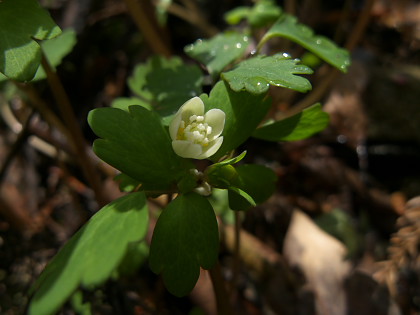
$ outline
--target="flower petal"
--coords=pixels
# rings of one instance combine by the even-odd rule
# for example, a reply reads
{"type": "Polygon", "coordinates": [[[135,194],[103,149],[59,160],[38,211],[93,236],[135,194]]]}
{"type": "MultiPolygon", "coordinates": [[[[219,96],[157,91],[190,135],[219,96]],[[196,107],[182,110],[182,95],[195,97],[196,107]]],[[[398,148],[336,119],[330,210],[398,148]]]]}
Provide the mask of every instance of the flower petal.
{"type": "Polygon", "coordinates": [[[212,127],[212,131],[210,135],[209,136],[210,140],[213,140],[219,136],[222,132],[224,128],[225,122],[225,114],[222,110],[218,109],[210,109],[204,116],[204,122],[208,124],[208,125],[212,127]]]}
{"type": "Polygon", "coordinates": [[[197,158],[198,159],[205,159],[211,156],[217,152],[221,146],[223,141],[223,137],[218,137],[218,138],[210,142],[209,144],[197,158]]]}
{"type": "Polygon", "coordinates": [[[172,120],[169,125],[169,130],[170,136],[172,140],[176,140],[181,120],[182,120],[182,116],[180,111],[178,111],[172,120]]]}
{"type": "Polygon", "coordinates": [[[189,118],[193,115],[202,116],[204,113],[204,104],[202,100],[198,97],[194,97],[184,103],[180,108],[178,112],[180,112],[182,116],[182,120],[187,123],[189,122],[189,118]]]}
{"type": "Polygon", "coordinates": [[[199,157],[202,153],[202,146],[199,144],[195,144],[189,141],[185,140],[176,140],[172,141],[172,146],[176,154],[184,158],[191,158],[200,159],[199,157]]]}

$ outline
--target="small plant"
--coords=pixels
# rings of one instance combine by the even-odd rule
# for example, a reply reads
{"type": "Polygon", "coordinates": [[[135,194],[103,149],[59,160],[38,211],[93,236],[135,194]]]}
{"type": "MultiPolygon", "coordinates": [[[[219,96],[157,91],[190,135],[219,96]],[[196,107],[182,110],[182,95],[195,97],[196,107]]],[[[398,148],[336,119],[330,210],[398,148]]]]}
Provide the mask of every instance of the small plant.
{"type": "MultiPolygon", "coordinates": [[[[288,118],[277,121],[264,121],[271,106],[269,88],[280,87],[306,93],[312,88],[309,80],[301,75],[310,75],[312,70],[282,51],[269,56],[261,53],[265,44],[272,38],[281,37],[291,40],[341,71],[345,71],[350,64],[348,51],[338,47],[327,38],[315,35],[310,28],[297,22],[296,18],[285,13],[272,2],[261,0],[253,8],[241,7],[227,13],[226,20],[233,25],[245,20],[248,26],[241,31],[227,31],[205,40],[199,40],[185,48],[185,54],[204,66],[212,83],[209,94],[201,93],[205,75],[195,64],[182,62],[179,57],[167,58],[155,56],[135,68],[127,83],[135,97],[116,99],[111,107],[91,110],[88,117],[89,125],[99,138],[93,143],[93,150],[100,158],[122,172],[116,178],[120,184],[120,188],[128,194],[106,205],[85,224],[58,253],[44,270],[34,287],[34,295],[29,307],[29,314],[52,314],[80,287],[91,288],[99,285],[112,276],[118,276],[124,263],[132,257],[148,256],[151,270],[162,276],[167,289],[176,296],[185,296],[195,287],[201,268],[212,269],[218,260],[219,236],[216,216],[210,199],[214,190],[226,190],[231,211],[245,211],[265,201],[275,190],[276,174],[269,168],[262,165],[240,163],[247,153],[235,151],[250,137],[271,141],[292,141],[306,138],[324,129],[328,123],[328,116],[318,103],[288,118]],[[159,217],[154,231],[149,254],[145,238],[149,217],[147,198],[167,194],[170,198],[159,217]],[[256,50],[250,52],[249,45],[257,40],[252,35],[252,30],[271,25],[256,45],[256,50]],[[206,160],[199,168],[195,160],[206,160]]],[[[31,0],[3,0],[0,4],[1,59],[0,70],[7,78],[23,81],[32,80],[40,66],[41,55],[49,55],[36,40],[44,40],[63,35],[44,10],[31,0]],[[25,23],[45,32],[13,29],[10,22],[16,17],[10,12],[27,3],[34,6],[33,12],[28,8],[21,17],[25,23]],[[26,45],[17,40],[12,42],[15,47],[6,47],[7,41],[3,39],[13,33],[25,39],[26,45]]]]}

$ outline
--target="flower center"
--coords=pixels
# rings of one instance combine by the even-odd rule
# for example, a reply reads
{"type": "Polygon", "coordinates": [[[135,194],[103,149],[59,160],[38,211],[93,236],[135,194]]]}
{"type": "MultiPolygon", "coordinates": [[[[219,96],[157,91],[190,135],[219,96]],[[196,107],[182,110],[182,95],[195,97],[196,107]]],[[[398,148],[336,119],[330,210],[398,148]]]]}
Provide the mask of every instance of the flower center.
{"type": "Polygon", "coordinates": [[[189,122],[185,123],[184,121],[181,121],[178,133],[178,139],[187,140],[191,142],[196,144],[200,144],[204,146],[208,145],[209,141],[208,137],[212,132],[212,127],[202,121],[204,121],[204,116],[191,115],[189,119],[189,122]]]}

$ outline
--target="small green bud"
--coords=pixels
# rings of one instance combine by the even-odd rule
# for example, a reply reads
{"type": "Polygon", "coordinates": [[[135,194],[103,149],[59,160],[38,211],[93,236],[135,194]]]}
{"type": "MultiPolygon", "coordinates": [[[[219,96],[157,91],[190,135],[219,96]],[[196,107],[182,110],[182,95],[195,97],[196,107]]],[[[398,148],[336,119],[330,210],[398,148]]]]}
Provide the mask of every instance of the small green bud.
{"type": "Polygon", "coordinates": [[[225,189],[233,185],[238,178],[238,174],[235,168],[231,165],[222,165],[214,164],[206,169],[205,173],[206,181],[213,187],[225,189]]]}

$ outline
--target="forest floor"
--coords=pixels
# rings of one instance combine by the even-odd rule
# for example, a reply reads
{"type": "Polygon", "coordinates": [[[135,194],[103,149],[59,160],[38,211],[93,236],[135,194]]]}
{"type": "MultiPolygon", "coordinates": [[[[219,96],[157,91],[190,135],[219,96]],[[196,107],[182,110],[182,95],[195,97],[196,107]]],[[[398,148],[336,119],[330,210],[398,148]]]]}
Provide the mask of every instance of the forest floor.
{"type": "MultiPolygon", "coordinates": [[[[376,1],[373,5],[369,24],[352,53],[352,66],[347,74],[337,76],[322,99],[324,110],[330,114],[330,124],[326,130],[306,140],[287,143],[272,143],[251,139],[242,146],[248,150],[246,162],[263,164],[272,168],[278,176],[277,191],[267,202],[240,215],[240,247],[235,255],[235,227],[229,217],[221,227],[220,266],[230,289],[231,302],[239,314],[413,314],[420,312],[420,199],[414,198],[420,195],[420,39],[420,5],[415,1],[376,1]]],[[[23,314],[30,298],[29,290],[47,263],[84,222],[98,210],[98,204],[74,158],[66,153],[66,138],[56,130],[52,130],[39,114],[28,107],[25,98],[18,94],[6,102],[6,96],[13,88],[3,83],[0,92],[1,111],[0,128],[0,163],[2,171],[0,179],[0,314],[23,314]],[[31,124],[24,128],[29,116],[31,124]]],[[[78,44],[58,70],[68,90],[80,125],[89,144],[95,138],[86,123],[87,112],[93,108],[107,106],[115,97],[127,94],[126,80],[134,64],[145,60],[151,53],[124,9],[117,1],[107,1],[102,7],[93,0],[90,8],[83,8],[83,1],[75,1],[80,7],[53,0],[52,14],[64,26],[73,26],[78,32],[78,44]]],[[[207,274],[203,271],[196,288],[187,298],[176,298],[167,292],[160,278],[151,272],[146,262],[135,274],[106,282],[101,288],[83,291],[85,301],[90,303],[94,314],[197,314],[215,312],[213,292],[207,274]]],[[[318,31],[332,37],[330,29],[337,29],[342,12],[341,8],[322,6],[320,1],[305,1],[315,6],[314,10],[301,10],[300,19],[318,31]]],[[[184,57],[182,47],[199,37],[200,33],[180,18],[168,17],[168,33],[174,51],[184,57]]],[[[217,7],[204,1],[210,21],[222,29],[223,12],[234,6],[233,0],[217,7]]],[[[122,194],[108,172],[101,171],[101,184],[107,198],[113,200],[122,194]]],[[[277,109],[289,108],[299,97],[274,88],[271,92],[277,109]]],[[[347,35],[366,1],[350,1],[354,7],[341,33],[347,35]]],[[[40,82],[35,87],[47,103],[52,101],[46,83],[40,82]]],[[[75,314],[75,304],[67,303],[59,314],[75,314]]],[[[313,81],[314,87],[325,79],[323,67],[313,81]]],[[[151,203],[152,209],[162,201],[156,200],[151,203]]]]}

